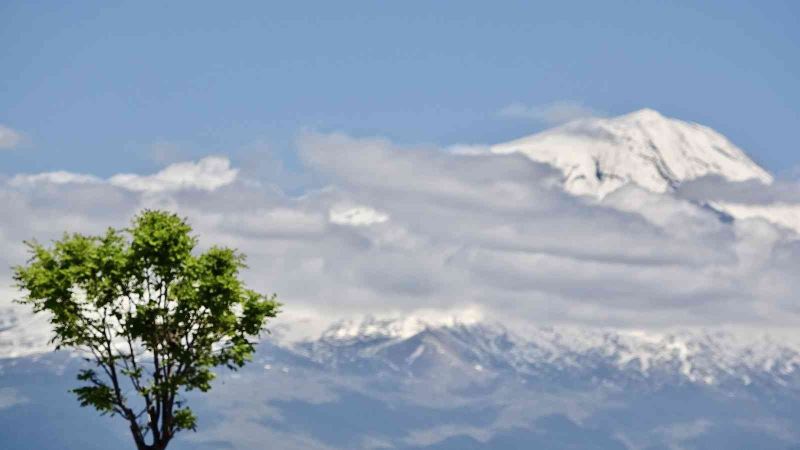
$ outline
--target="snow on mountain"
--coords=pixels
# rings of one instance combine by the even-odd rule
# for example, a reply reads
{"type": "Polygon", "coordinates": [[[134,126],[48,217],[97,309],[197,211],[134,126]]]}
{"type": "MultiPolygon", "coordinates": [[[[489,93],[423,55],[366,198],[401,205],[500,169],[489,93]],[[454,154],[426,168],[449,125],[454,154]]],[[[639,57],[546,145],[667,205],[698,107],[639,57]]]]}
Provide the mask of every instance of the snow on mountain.
{"type": "Polygon", "coordinates": [[[772,182],[772,176],[754,162],[741,150],[720,134],[705,126],[666,117],[651,109],[644,109],[625,115],[612,118],[594,118],[575,121],[540,133],[491,147],[492,152],[501,154],[519,152],[538,162],[550,164],[564,173],[564,188],[572,194],[593,196],[601,198],[623,185],[631,182],[654,192],[667,192],[682,182],[708,175],[719,175],[731,181],[754,179],[767,184],[772,182]]]}
{"type": "MultiPolygon", "coordinates": [[[[549,164],[563,173],[563,189],[574,195],[588,196],[602,201],[612,192],[627,184],[633,184],[654,193],[668,193],[684,182],[707,176],[715,175],[731,182],[755,180],[769,186],[773,181],[773,177],[724,136],[703,125],[666,117],[653,109],[643,109],[626,115],[610,118],[594,118],[578,120],[537,134],[492,146],[490,152],[501,154],[519,152],[538,162],[549,164]]],[[[800,234],[800,204],[785,203],[761,204],[726,202],[709,200],[701,204],[735,219],[759,218],[800,234]]]]}
{"type": "MultiPolygon", "coordinates": [[[[575,380],[606,378],[669,383],[684,382],[714,385],[731,382],[747,385],[758,380],[775,385],[793,385],[800,391],[800,336],[708,330],[688,330],[666,333],[573,327],[529,327],[513,330],[482,318],[476,312],[467,310],[464,314],[438,317],[431,315],[390,319],[369,317],[342,321],[333,324],[317,337],[297,341],[276,336],[270,339],[271,345],[328,368],[370,373],[387,370],[393,373],[436,377],[441,381],[462,379],[465,373],[478,378],[490,377],[501,373],[534,378],[561,378],[568,376],[575,380]]],[[[6,316],[0,325],[0,359],[45,353],[51,350],[44,336],[30,336],[23,332],[7,333],[18,327],[12,316],[6,316]]]]}
{"type": "Polygon", "coordinates": [[[750,204],[716,201],[712,201],[707,204],[714,209],[725,212],[731,216],[739,219],[758,218],[764,219],[773,224],[800,233],[800,205],[780,202],[769,204],[750,204]]]}
{"type": "Polygon", "coordinates": [[[452,372],[462,379],[465,373],[480,377],[503,373],[526,377],[586,380],[599,378],[656,383],[691,383],[705,385],[733,383],[744,386],[757,382],[780,386],[789,385],[800,390],[800,343],[773,335],[735,333],[723,331],[695,330],[665,333],[558,327],[541,327],[512,331],[498,324],[483,322],[440,321],[433,325],[420,319],[380,320],[368,318],[358,324],[352,321],[335,324],[318,339],[295,344],[292,350],[327,367],[378,372],[382,370],[441,378],[452,372]]]}

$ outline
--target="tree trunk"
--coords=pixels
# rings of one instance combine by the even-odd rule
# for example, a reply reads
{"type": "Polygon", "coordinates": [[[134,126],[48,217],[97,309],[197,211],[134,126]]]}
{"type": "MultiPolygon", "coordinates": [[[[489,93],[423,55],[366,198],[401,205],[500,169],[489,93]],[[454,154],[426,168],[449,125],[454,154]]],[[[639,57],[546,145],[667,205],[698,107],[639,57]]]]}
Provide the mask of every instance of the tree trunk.
{"type": "Polygon", "coordinates": [[[154,443],[151,445],[145,444],[143,443],[141,444],[137,442],[137,450],[164,450],[167,448],[168,442],[169,441],[165,442],[162,442],[154,443]]]}
{"type": "Polygon", "coordinates": [[[165,450],[170,440],[171,439],[161,439],[160,441],[156,441],[151,444],[146,444],[146,443],[138,427],[138,426],[131,425],[131,430],[138,450],[165,450]]]}

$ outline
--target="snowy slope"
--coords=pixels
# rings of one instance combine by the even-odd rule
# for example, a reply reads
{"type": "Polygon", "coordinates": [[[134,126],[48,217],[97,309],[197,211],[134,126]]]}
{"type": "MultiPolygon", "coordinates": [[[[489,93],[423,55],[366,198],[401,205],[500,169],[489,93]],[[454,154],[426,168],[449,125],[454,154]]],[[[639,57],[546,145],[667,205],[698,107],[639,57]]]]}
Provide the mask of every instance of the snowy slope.
{"type": "MultiPolygon", "coordinates": [[[[773,184],[773,177],[724,136],[703,125],[666,117],[653,109],[643,109],[626,115],[610,118],[595,118],[579,120],[533,135],[490,147],[491,152],[501,154],[519,152],[538,162],[550,165],[563,173],[563,188],[571,194],[588,196],[600,200],[606,199],[610,193],[627,184],[633,184],[655,193],[669,194],[681,183],[709,175],[715,175],[732,182],[755,180],[766,185],[773,184]]],[[[727,202],[708,199],[699,203],[737,219],[759,218],[800,234],[800,204],[786,203],[759,204],[727,202]]]]}
{"type": "Polygon", "coordinates": [[[492,147],[491,152],[503,153],[521,152],[537,162],[550,164],[564,172],[564,189],[573,194],[594,196],[601,198],[624,184],[632,182],[653,192],[666,192],[682,182],[707,175],[719,175],[731,181],[754,179],[766,183],[772,183],[772,176],[756,164],[741,150],[720,134],[705,126],[666,117],[651,109],[644,109],[625,115],[612,118],[595,118],[575,121],[553,129],[492,147]]]}
{"type": "Polygon", "coordinates": [[[764,219],[771,223],[790,230],[800,233],[800,204],[780,202],[768,204],[750,204],[716,201],[712,201],[707,204],[714,209],[724,212],[732,217],[739,219],[759,218],[764,219]]]}
{"type": "Polygon", "coordinates": [[[379,320],[368,318],[356,325],[352,320],[334,325],[318,339],[293,345],[295,351],[327,367],[363,369],[372,372],[383,369],[422,376],[447,377],[449,371],[462,378],[468,373],[477,378],[504,372],[532,378],[569,376],[577,380],[588,380],[603,374],[604,381],[629,381],[663,384],[686,383],[705,385],[737,384],[744,387],[754,383],[791,387],[800,392],[800,343],[782,336],[734,333],[722,331],[690,330],[667,333],[653,333],[579,328],[543,327],[512,331],[498,324],[482,322],[439,321],[428,325],[421,319],[379,320]]]}

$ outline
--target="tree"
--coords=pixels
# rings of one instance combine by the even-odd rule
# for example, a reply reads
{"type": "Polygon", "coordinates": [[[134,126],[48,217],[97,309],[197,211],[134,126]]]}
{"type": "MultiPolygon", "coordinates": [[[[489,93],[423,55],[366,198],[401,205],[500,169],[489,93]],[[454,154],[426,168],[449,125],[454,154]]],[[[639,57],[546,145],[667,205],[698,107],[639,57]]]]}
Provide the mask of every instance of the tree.
{"type": "Polygon", "coordinates": [[[265,296],[247,288],[239,277],[246,257],[234,249],[214,247],[196,255],[197,241],[186,221],[171,213],[146,210],[133,219],[131,229],[109,229],[101,236],[66,234],[49,249],[35,241],[26,242],[32,256],[26,265],[15,267],[14,280],[26,295],[20,302],[30,304],[36,313],[49,313],[56,347],[82,350],[91,366],[80,371],[77,377],[84,385],[73,390],[82,406],[92,406],[104,414],[117,415],[127,420],[138,450],[163,450],[179,430],[196,429],[196,418],[182,394],[195,389],[205,392],[210,389],[215,367],[220,366],[235,370],[251,359],[258,338],[268,319],[277,316],[279,305],[273,296],[265,296]]]}

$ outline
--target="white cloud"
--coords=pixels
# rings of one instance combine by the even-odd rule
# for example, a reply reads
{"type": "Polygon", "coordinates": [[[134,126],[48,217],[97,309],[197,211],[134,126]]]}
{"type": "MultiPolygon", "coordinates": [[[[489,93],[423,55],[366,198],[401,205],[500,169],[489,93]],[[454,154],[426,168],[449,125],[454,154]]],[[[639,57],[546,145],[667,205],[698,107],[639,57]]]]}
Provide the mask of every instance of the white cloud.
{"type": "Polygon", "coordinates": [[[333,223],[342,225],[363,226],[386,222],[389,218],[389,216],[374,209],[369,207],[359,206],[355,207],[339,206],[330,210],[329,215],[329,220],[333,223]]]}
{"type": "MultiPolygon", "coordinates": [[[[396,148],[386,141],[351,139],[341,135],[304,137],[299,146],[308,164],[332,179],[333,184],[367,204],[380,204],[393,220],[384,232],[394,229],[404,254],[386,251],[387,256],[364,265],[369,286],[441,300],[443,296],[469,302],[514,305],[521,317],[624,325],[641,324],[701,323],[714,314],[729,321],[749,320],[745,311],[762,310],[758,303],[776,305],[788,299],[778,288],[763,300],[765,280],[775,277],[775,253],[793,248],[791,237],[777,230],[775,235],[741,232],[748,220],[726,225],[714,213],[685,200],[632,189],[622,190],[604,203],[595,204],[568,196],[550,187],[553,172],[544,166],[514,157],[469,156],[396,148]],[[742,266],[739,248],[761,248],[769,257],[758,265],[742,266]]],[[[377,238],[373,232],[370,242],[387,246],[394,241],[377,238]]]]}
{"type": "Polygon", "coordinates": [[[50,184],[55,185],[106,184],[119,187],[129,191],[147,193],[158,193],[191,189],[211,191],[232,183],[236,180],[239,170],[230,166],[230,161],[224,157],[210,156],[195,162],[183,162],[172,164],[152,175],[125,174],[117,174],[106,180],[92,175],[60,171],[47,172],[35,174],[19,174],[12,177],[7,184],[16,187],[32,187],[50,184]]]}
{"type": "Polygon", "coordinates": [[[23,137],[20,133],[7,126],[0,124],[0,149],[12,149],[19,145],[22,141],[23,137]]]}
{"type": "Polygon", "coordinates": [[[678,196],[655,194],[632,188],[621,189],[601,201],[572,197],[556,187],[560,173],[520,155],[458,154],[445,150],[401,148],[386,140],[310,134],[298,140],[299,155],[310,170],[330,184],[293,198],[265,183],[234,183],[237,171],[223,158],[173,165],[153,175],[114,176],[110,180],[80,179],[53,187],[52,182],[70,177],[32,175],[0,181],[0,200],[5,208],[0,223],[0,283],[10,284],[8,268],[25,260],[21,240],[34,237],[45,242],[65,231],[98,232],[106,226],[122,226],[143,207],[166,207],[188,217],[203,245],[216,244],[235,246],[249,255],[247,281],[260,291],[278,293],[288,317],[313,316],[332,320],[357,314],[409,314],[420,311],[453,311],[477,308],[488,318],[522,322],[606,326],[641,329],[720,324],[778,328],[798,325],[800,312],[794,293],[800,291],[800,244],[794,235],[759,219],[723,223],[714,212],[678,196]]]}
{"type": "Polygon", "coordinates": [[[588,107],[579,102],[573,101],[556,101],[549,104],[529,106],[517,102],[510,104],[503,108],[498,112],[499,116],[507,118],[529,120],[539,122],[550,125],[556,125],[580,119],[602,115],[597,111],[588,107]]]}
{"type": "Polygon", "coordinates": [[[20,187],[41,184],[75,184],[98,183],[103,181],[99,178],[91,175],[79,174],[63,171],[48,172],[35,174],[22,174],[16,175],[8,182],[13,186],[20,187]]]}
{"type": "Polygon", "coordinates": [[[454,154],[467,155],[478,155],[490,153],[490,146],[485,145],[463,144],[457,144],[447,148],[446,150],[454,154]]]}
{"type": "Polygon", "coordinates": [[[133,174],[120,174],[112,176],[108,181],[113,185],[119,186],[134,191],[151,193],[187,189],[197,189],[211,191],[231,183],[236,179],[238,169],[230,168],[230,162],[227,158],[210,156],[202,159],[197,162],[184,162],[172,164],[154,175],[144,176],[133,174]]]}

